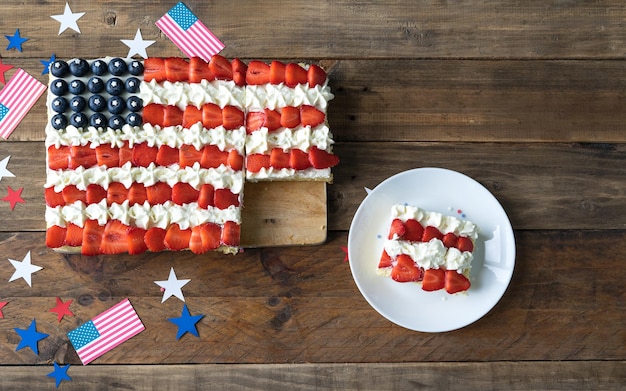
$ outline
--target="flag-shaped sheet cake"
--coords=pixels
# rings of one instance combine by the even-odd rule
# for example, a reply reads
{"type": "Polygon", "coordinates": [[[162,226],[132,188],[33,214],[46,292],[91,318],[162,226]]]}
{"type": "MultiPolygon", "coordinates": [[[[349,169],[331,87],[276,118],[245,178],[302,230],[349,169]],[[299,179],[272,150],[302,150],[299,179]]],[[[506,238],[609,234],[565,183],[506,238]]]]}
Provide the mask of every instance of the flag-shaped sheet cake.
{"type": "Polygon", "coordinates": [[[49,247],[89,255],[189,249],[196,253],[217,250],[229,253],[237,253],[240,245],[241,212],[246,171],[246,141],[252,133],[265,129],[264,138],[255,139],[268,148],[255,147],[254,155],[267,155],[262,164],[248,159],[248,171],[257,173],[250,180],[276,179],[331,180],[330,168],[339,162],[332,152],[332,137],[326,125],[325,110],[328,100],[332,99],[324,71],[314,65],[282,64],[280,80],[263,99],[273,105],[266,109],[250,103],[261,101],[260,95],[249,90],[264,81],[270,85],[271,63],[258,72],[237,59],[231,61],[216,54],[208,63],[197,56],[187,60],[180,58],[149,58],[143,61],[115,58],[90,60],[76,59],[66,62],[59,60],[51,64],[48,100],[49,121],[46,128],[47,180],[45,186],[47,234],[46,240],[49,247]],[[289,166],[274,170],[272,151],[280,146],[288,158],[299,147],[299,159],[287,160],[282,155],[281,162],[289,166]],[[296,113],[299,123],[286,121],[296,113]],[[273,171],[281,172],[280,176],[271,175],[273,171]],[[282,141],[274,141],[279,133],[282,141]]]}

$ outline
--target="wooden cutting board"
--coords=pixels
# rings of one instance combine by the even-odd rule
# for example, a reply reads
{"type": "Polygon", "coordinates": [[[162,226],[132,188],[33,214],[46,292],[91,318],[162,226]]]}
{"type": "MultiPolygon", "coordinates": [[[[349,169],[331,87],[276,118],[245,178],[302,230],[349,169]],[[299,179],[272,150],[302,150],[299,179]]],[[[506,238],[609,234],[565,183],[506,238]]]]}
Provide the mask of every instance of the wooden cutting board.
{"type": "Polygon", "coordinates": [[[245,187],[242,213],[241,242],[243,247],[263,247],[322,244],[326,239],[327,231],[327,205],[326,182],[264,182],[254,183],[246,182],[245,187]]]}

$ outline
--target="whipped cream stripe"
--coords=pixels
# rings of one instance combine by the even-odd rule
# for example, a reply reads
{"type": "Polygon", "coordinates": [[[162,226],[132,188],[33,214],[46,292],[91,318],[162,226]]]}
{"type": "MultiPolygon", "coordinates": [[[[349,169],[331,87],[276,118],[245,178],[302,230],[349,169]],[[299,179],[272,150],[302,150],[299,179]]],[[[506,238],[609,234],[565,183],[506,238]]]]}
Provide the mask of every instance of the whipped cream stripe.
{"type": "Polygon", "coordinates": [[[304,105],[308,105],[313,106],[325,113],[328,106],[328,102],[334,98],[327,84],[310,87],[306,84],[299,84],[294,87],[289,87],[282,83],[277,84],[247,85],[245,93],[245,106],[248,111],[253,111],[262,110],[266,108],[274,110],[287,106],[291,106],[298,107],[304,105]]]}
{"type": "Polygon", "coordinates": [[[223,109],[225,106],[229,105],[244,109],[246,91],[246,87],[236,85],[234,81],[217,80],[211,81],[203,80],[199,83],[177,82],[172,82],[168,81],[158,82],[154,79],[149,82],[141,81],[138,95],[143,101],[144,107],[151,103],[176,106],[183,111],[188,106],[192,105],[199,109],[206,103],[214,103],[223,109]]]}
{"type": "Polygon", "coordinates": [[[287,152],[293,149],[299,149],[307,153],[311,147],[314,146],[322,150],[331,151],[331,147],[334,143],[330,129],[324,124],[313,127],[300,125],[294,129],[284,128],[271,132],[265,127],[256,130],[247,136],[245,143],[246,154],[263,153],[268,153],[274,148],[280,148],[287,152]]]}
{"type": "Polygon", "coordinates": [[[391,220],[395,219],[399,219],[404,222],[410,219],[416,220],[424,227],[431,226],[435,227],[444,234],[449,233],[453,233],[458,236],[464,236],[469,238],[474,242],[478,236],[478,227],[470,221],[459,219],[453,216],[449,216],[436,212],[426,211],[420,208],[412,206],[398,204],[393,206],[391,212],[391,220]]]}
{"type": "Polygon", "coordinates": [[[462,252],[455,247],[446,248],[442,241],[438,239],[433,239],[428,242],[412,242],[401,240],[394,240],[386,239],[384,245],[385,252],[393,259],[402,254],[408,255],[414,260],[416,264],[424,269],[438,268],[442,267],[448,270],[456,270],[462,273],[471,269],[471,262],[473,258],[472,252],[466,251],[462,252]]]}

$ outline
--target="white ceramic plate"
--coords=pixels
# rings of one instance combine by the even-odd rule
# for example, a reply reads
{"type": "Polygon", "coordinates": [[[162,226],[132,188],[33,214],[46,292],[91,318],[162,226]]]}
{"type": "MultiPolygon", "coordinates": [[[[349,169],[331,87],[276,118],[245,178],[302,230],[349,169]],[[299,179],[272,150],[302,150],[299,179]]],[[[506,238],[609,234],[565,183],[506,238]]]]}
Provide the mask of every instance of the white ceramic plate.
{"type": "Polygon", "coordinates": [[[357,286],[368,303],[385,318],[402,327],[421,332],[442,332],[454,330],[469,325],[482,317],[494,307],[507,289],[513,272],[515,259],[515,240],[509,219],[499,202],[488,190],[475,180],[458,172],[439,168],[419,168],[397,174],[380,183],[362,202],[353,219],[348,236],[348,251],[351,270],[357,286]],[[398,283],[387,277],[377,275],[376,270],[390,222],[391,207],[396,204],[406,204],[472,221],[479,227],[479,236],[476,242],[470,277],[473,286],[465,293],[450,295],[443,290],[432,292],[423,291],[419,283],[398,283]]]}

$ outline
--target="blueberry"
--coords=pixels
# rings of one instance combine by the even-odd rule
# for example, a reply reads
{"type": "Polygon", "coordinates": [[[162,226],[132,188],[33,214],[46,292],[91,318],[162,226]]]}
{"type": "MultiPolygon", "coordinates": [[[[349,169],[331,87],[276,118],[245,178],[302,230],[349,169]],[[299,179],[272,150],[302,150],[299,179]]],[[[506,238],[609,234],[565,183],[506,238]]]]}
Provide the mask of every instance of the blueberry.
{"type": "Polygon", "coordinates": [[[121,114],[125,109],[125,103],[124,99],[118,96],[114,96],[109,99],[107,103],[107,107],[108,111],[112,114],[121,114]]]}
{"type": "Polygon", "coordinates": [[[142,123],[142,116],[137,113],[131,113],[126,117],[126,121],[129,125],[134,126],[140,126],[142,123]]]}
{"type": "Polygon", "coordinates": [[[67,127],[68,123],[67,118],[62,114],[57,114],[52,117],[51,122],[51,126],[52,124],[53,128],[59,130],[64,128],[67,127]]]}
{"type": "Polygon", "coordinates": [[[85,75],[90,69],[89,65],[87,61],[83,59],[75,59],[70,62],[69,67],[71,74],[77,77],[81,77],[85,75]]]}
{"type": "Polygon", "coordinates": [[[85,90],[85,85],[81,80],[77,79],[70,81],[68,89],[70,93],[75,94],[73,95],[78,95],[82,94],[85,90]]]}
{"type": "Polygon", "coordinates": [[[77,112],[81,112],[85,109],[86,105],[86,103],[85,99],[81,96],[75,96],[71,99],[70,103],[70,107],[72,111],[77,112]]]}
{"type": "Polygon", "coordinates": [[[83,128],[87,126],[87,118],[85,114],[83,113],[73,113],[70,117],[70,124],[78,128],[83,128]]]}
{"type": "Polygon", "coordinates": [[[125,84],[126,90],[130,93],[135,93],[139,91],[140,82],[138,78],[132,77],[130,77],[126,79],[125,84]]]}
{"type": "Polygon", "coordinates": [[[124,119],[120,116],[119,115],[115,115],[110,117],[108,123],[108,127],[112,128],[113,129],[121,129],[125,123],[124,119]]]}
{"type": "Polygon", "coordinates": [[[107,71],[107,65],[105,61],[99,59],[94,61],[93,61],[91,65],[91,71],[94,75],[99,76],[100,76],[104,75],[107,71]]]}
{"type": "Polygon", "coordinates": [[[120,76],[127,72],[127,65],[125,61],[120,58],[114,58],[109,62],[108,67],[108,69],[110,73],[116,76],[120,76]]]}
{"type": "Polygon", "coordinates": [[[141,61],[136,60],[132,60],[129,66],[129,71],[131,75],[137,76],[142,74],[144,70],[144,67],[141,61]]]}
{"type": "Polygon", "coordinates": [[[106,91],[110,94],[115,96],[120,95],[123,91],[124,87],[124,83],[118,78],[112,78],[107,81],[106,87],[106,91]]]}
{"type": "Polygon", "coordinates": [[[68,108],[68,103],[66,99],[62,97],[57,97],[51,102],[51,107],[54,112],[60,113],[64,113],[68,108]]]}
{"type": "Polygon", "coordinates": [[[68,90],[68,85],[66,81],[61,79],[56,79],[51,83],[50,88],[51,92],[55,95],[57,96],[61,96],[66,94],[68,90]]]}
{"type": "Polygon", "coordinates": [[[136,96],[131,96],[126,102],[126,106],[130,112],[136,112],[140,111],[143,107],[143,100],[136,96]]]}
{"type": "Polygon", "coordinates": [[[56,60],[58,61],[53,62],[50,67],[50,71],[54,77],[64,77],[67,73],[69,71],[69,67],[67,63],[66,62],[61,60],[56,60]]]}
{"type": "Polygon", "coordinates": [[[107,119],[103,114],[99,113],[92,114],[89,120],[89,125],[96,128],[104,128],[107,124],[107,119]]]}
{"type": "Polygon", "coordinates": [[[106,99],[100,95],[95,94],[97,95],[92,95],[89,99],[88,104],[90,109],[95,112],[100,112],[105,110],[106,106],[106,99]]]}
{"type": "Polygon", "coordinates": [[[92,93],[99,93],[103,91],[105,87],[105,83],[104,82],[101,78],[97,77],[91,77],[88,81],[87,85],[87,89],[92,93]]]}

